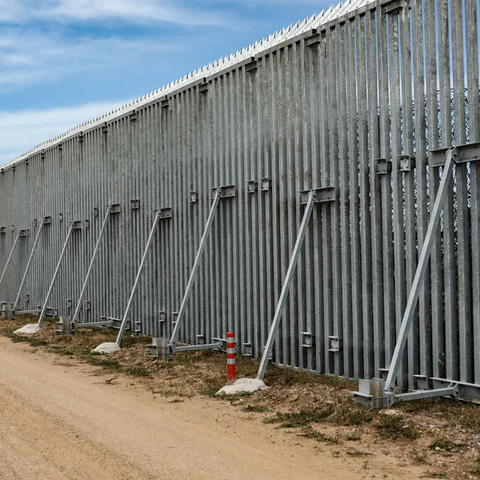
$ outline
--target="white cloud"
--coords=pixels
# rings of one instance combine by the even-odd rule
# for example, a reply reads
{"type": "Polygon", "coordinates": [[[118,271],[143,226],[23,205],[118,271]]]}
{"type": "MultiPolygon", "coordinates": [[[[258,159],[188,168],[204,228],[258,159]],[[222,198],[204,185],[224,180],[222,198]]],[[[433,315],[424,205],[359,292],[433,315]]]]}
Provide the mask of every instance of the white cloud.
{"type": "Polygon", "coordinates": [[[25,32],[20,29],[8,29],[0,32],[0,69],[3,73],[0,77],[0,87],[4,91],[41,83],[52,79],[58,80],[71,75],[113,69],[127,64],[132,60],[149,57],[161,52],[181,50],[183,45],[178,42],[154,41],[150,38],[144,39],[125,40],[113,37],[109,38],[70,38],[57,33],[51,34],[35,31],[29,31],[25,32]]]}
{"type": "Polygon", "coordinates": [[[222,25],[226,23],[224,16],[218,11],[206,11],[199,8],[197,4],[189,8],[178,7],[178,3],[171,0],[59,0],[0,0],[0,21],[10,23],[21,24],[40,19],[48,21],[75,22],[82,21],[101,22],[107,19],[122,20],[131,23],[147,23],[151,24],[161,22],[181,25],[196,26],[203,26],[222,25]]]}
{"type": "Polygon", "coordinates": [[[33,148],[42,142],[64,133],[71,128],[97,116],[108,112],[126,103],[124,100],[116,102],[106,102],[92,103],[70,107],[56,108],[48,110],[28,110],[16,112],[0,111],[0,166],[33,148]]]}

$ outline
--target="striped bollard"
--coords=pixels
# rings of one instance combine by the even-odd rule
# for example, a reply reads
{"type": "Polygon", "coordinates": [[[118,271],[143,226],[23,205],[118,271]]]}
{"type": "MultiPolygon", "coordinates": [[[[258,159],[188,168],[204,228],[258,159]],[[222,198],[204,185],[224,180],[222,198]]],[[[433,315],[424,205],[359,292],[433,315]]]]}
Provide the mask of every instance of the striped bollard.
{"type": "Polygon", "coordinates": [[[234,383],[236,374],[235,369],[235,345],[234,332],[227,332],[227,384],[230,385],[234,383]]]}

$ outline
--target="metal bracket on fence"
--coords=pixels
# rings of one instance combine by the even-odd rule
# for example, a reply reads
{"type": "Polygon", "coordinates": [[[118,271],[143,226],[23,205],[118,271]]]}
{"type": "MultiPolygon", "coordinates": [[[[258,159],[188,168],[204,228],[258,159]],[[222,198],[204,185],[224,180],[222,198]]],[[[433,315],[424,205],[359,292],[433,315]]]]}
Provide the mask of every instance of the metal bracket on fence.
{"type": "Polygon", "coordinates": [[[155,211],[155,215],[154,219],[141,260],[134,283],[130,293],[120,326],[115,344],[120,348],[121,341],[127,325],[127,319],[133,300],[145,263],[158,223],[160,219],[169,219],[172,215],[172,211],[170,207],[164,208],[155,211]]]}
{"type": "Polygon", "coordinates": [[[4,268],[0,277],[0,286],[3,280],[9,264],[13,255],[13,253],[20,237],[20,233],[18,233],[15,239],[13,244],[6,261],[4,268]]]}
{"type": "Polygon", "coordinates": [[[20,237],[28,237],[29,235],[29,229],[23,229],[22,231],[21,229],[19,233],[20,237]]]}
{"type": "Polygon", "coordinates": [[[53,289],[61,264],[63,258],[74,228],[75,223],[79,222],[72,222],[70,225],[61,253],[48,290],[45,299],[43,303],[43,307],[41,312],[37,324],[39,328],[43,321],[43,319],[46,314],[47,307],[47,303],[49,299],[53,289]]]}
{"type": "Polygon", "coordinates": [[[13,310],[16,310],[20,299],[21,292],[23,288],[28,272],[39,238],[44,226],[44,221],[42,220],[39,226],[28,260],[20,284],[17,295],[14,302],[13,306],[13,310]]]}
{"type": "Polygon", "coordinates": [[[104,231],[111,213],[111,205],[107,206],[107,207],[98,238],[96,243],[94,249],[85,277],[79,296],[72,320],[73,325],[76,322],[81,308],[83,298],[87,285],[91,272],[93,268],[95,258],[100,246],[100,243],[103,236],[104,231]]]}
{"type": "Polygon", "coordinates": [[[323,187],[325,188],[320,188],[309,190],[301,191],[299,192],[300,198],[300,204],[307,204],[311,192],[313,195],[313,199],[314,203],[318,203],[325,202],[335,201],[336,197],[336,192],[335,187],[323,187]]]}
{"type": "Polygon", "coordinates": [[[189,299],[199,268],[200,263],[215,216],[221,198],[230,198],[235,196],[235,185],[230,185],[212,189],[212,198],[213,202],[211,206],[209,214],[200,242],[198,249],[182,301],[178,313],[173,331],[169,343],[171,346],[175,343],[179,329],[183,319],[187,303],[189,299]]]}
{"type": "Polygon", "coordinates": [[[392,161],[384,158],[379,158],[375,160],[376,170],[375,174],[380,175],[384,175],[391,172],[392,170],[392,161]]]}
{"type": "Polygon", "coordinates": [[[314,343],[313,340],[313,336],[311,332],[301,332],[302,336],[302,341],[301,343],[303,348],[312,348],[314,343]]]}
{"type": "Polygon", "coordinates": [[[242,355],[245,357],[253,357],[253,348],[252,343],[243,343],[242,346],[242,355]]]}
{"type": "Polygon", "coordinates": [[[260,187],[261,191],[270,191],[272,187],[272,180],[268,178],[264,177],[260,179],[260,187]]]}
{"type": "MultiPolygon", "coordinates": [[[[106,316],[100,316],[100,322],[98,323],[105,323],[103,324],[108,325],[112,328],[118,330],[120,328],[122,320],[121,318],[118,318],[106,316]]],[[[127,321],[126,329],[130,328],[130,323],[131,322],[127,321]]]]}
{"type": "Polygon", "coordinates": [[[342,343],[341,339],[337,336],[328,336],[329,344],[328,352],[337,353],[341,350],[342,343]]]}
{"type": "Polygon", "coordinates": [[[121,205],[117,203],[118,204],[111,204],[110,207],[110,214],[119,214],[121,211],[121,205]]]}
{"type": "Polygon", "coordinates": [[[262,357],[261,363],[257,375],[257,379],[263,380],[266,370],[268,362],[271,356],[277,330],[284,312],[286,302],[294,276],[295,271],[311,215],[315,203],[331,201],[335,200],[336,191],[334,187],[328,187],[300,192],[300,203],[304,204],[306,201],[306,205],[301,225],[297,235],[297,239],[293,250],[287,272],[285,277],[280,295],[270,329],[266,345],[262,357]]]}
{"type": "MultiPolygon", "coordinates": [[[[473,143],[461,145],[454,147],[456,150],[456,156],[454,160],[455,164],[466,163],[468,162],[480,160],[480,142],[473,143]]],[[[431,150],[428,155],[428,162],[431,167],[441,167],[445,166],[446,162],[446,156],[449,149],[447,148],[431,150]]]]}
{"type": "Polygon", "coordinates": [[[398,155],[397,157],[399,161],[398,164],[398,171],[403,172],[409,172],[415,169],[416,165],[416,158],[409,155],[398,155]]]}
{"type": "Polygon", "coordinates": [[[219,198],[230,198],[235,197],[235,185],[229,185],[225,186],[218,187],[211,189],[211,200],[215,200],[216,197],[219,196],[219,198]]]}

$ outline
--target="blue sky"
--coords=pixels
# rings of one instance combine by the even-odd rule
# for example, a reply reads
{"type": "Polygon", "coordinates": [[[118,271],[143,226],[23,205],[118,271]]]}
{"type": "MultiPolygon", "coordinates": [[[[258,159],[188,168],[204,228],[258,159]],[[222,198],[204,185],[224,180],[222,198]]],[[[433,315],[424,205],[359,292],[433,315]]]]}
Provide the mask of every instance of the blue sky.
{"type": "Polygon", "coordinates": [[[205,0],[198,2],[191,0],[0,0],[0,165],[32,148],[41,142],[59,134],[78,124],[152,91],[208,63],[228,55],[285,27],[329,7],[336,2],[320,0],[205,0]]]}

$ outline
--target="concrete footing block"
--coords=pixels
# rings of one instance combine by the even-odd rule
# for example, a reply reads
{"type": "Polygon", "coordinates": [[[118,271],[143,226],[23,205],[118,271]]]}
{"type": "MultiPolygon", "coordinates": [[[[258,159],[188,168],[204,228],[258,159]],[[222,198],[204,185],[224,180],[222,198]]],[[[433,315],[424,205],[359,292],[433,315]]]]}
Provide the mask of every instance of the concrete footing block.
{"type": "Polygon", "coordinates": [[[14,331],[13,333],[19,335],[32,335],[36,334],[40,331],[40,327],[36,324],[28,324],[23,327],[14,331]]]}
{"type": "Polygon", "coordinates": [[[228,385],[219,390],[215,395],[235,395],[245,393],[252,393],[259,390],[263,390],[268,388],[262,380],[258,379],[242,378],[235,381],[232,385],[228,385]]]}
{"type": "Polygon", "coordinates": [[[117,343],[113,342],[107,342],[101,344],[91,351],[97,353],[107,354],[120,350],[120,346],[117,343]]]}

